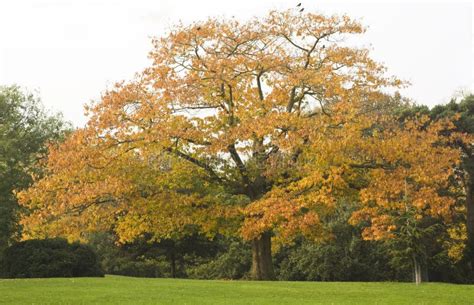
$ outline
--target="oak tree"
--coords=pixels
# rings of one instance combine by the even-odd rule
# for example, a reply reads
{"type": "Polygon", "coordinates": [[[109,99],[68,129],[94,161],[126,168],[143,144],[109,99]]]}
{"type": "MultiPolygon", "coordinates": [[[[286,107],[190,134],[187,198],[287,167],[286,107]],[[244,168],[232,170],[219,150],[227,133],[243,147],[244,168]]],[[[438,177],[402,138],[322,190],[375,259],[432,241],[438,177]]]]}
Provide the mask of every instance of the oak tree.
{"type": "MultiPolygon", "coordinates": [[[[19,195],[21,202],[32,211],[23,220],[27,237],[58,235],[80,238],[82,232],[113,228],[123,243],[147,233],[157,240],[188,232],[189,228],[198,226],[204,233],[238,235],[251,242],[253,256],[251,274],[254,279],[274,279],[271,251],[273,242],[286,243],[301,235],[313,239],[326,237],[320,219],[333,210],[339,196],[358,198],[362,188],[368,188],[362,194],[362,201],[384,200],[382,206],[393,200],[389,189],[403,187],[412,176],[421,181],[432,175],[440,180],[446,177],[440,172],[456,159],[450,151],[446,156],[433,145],[435,131],[424,131],[429,137],[412,139],[409,132],[388,131],[382,138],[373,127],[379,122],[391,122],[381,109],[385,107],[383,89],[404,85],[398,79],[386,76],[384,67],[371,59],[368,50],[351,46],[345,39],[350,35],[364,33],[364,27],[347,16],[328,16],[290,11],[272,12],[266,17],[246,21],[211,19],[189,25],[177,25],[163,38],[153,40],[154,47],[149,56],[153,63],[132,81],[120,83],[105,93],[100,102],[88,106],[89,121],[86,127],[77,131],[61,146],[51,147],[48,162],[49,177],[35,181],[35,186],[19,195]],[[397,160],[408,154],[409,160],[436,151],[435,156],[429,156],[408,175],[403,166],[399,168],[397,160]],[[360,171],[369,171],[374,181],[365,186],[355,187],[353,183],[360,171]],[[376,168],[385,157],[398,167],[390,173],[376,168]]],[[[417,206],[432,206],[433,213],[444,212],[441,200],[434,190],[430,187],[414,189],[413,201],[417,206]],[[422,201],[423,196],[431,196],[428,202],[422,201]]],[[[377,230],[386,217],[376,214],[371,231],[377,230]]],[[[437,185],[429,178],[428,186],[437,185]]]]}

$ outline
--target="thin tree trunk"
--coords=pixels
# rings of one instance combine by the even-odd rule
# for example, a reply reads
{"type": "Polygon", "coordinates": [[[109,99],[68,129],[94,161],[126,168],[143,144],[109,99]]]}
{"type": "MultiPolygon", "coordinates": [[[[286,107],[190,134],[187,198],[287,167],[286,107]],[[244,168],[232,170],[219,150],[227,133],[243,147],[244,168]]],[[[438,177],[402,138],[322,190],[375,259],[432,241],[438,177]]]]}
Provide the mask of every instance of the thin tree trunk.
{"type": "Polygon", "coordinates": [[[466,185],[466,216],[467,238],[468,238],[467,245],[467,249],[469,257],[469,262],[471,270],[474,269],[474,206],[473,187],[473,183],[470,178],[466,185]]]}
{"type": "Polygon", "coordinates": [[[422,275],[421,280],[422,278],[422,282],[428,282],[430,281],[429,276],[428,268],[426,264],[422,264],[421,267],[421,271],[422,275]]]}
{"type": "Polygon", "coordinates": [[[172,278],[176,278],[176,261],[175,254],[173,251],[170,256],[171,274],[172,278]]]}
{"type": "Polygon", "coordinates": [[[259,238],[252,240],[252,257],[251,278],[255,280],[275,280],[275,276],[273,267],[271,251],[271,234],[268,232],[262,234],[259,238]]]}
{"type": "Polygon", "coordinates": [[[413,255],[413,262],[414,276],[414,280],[417,286],[418,285],[422,282],[422,277],[421,266],[415,255],[413,255]]]}

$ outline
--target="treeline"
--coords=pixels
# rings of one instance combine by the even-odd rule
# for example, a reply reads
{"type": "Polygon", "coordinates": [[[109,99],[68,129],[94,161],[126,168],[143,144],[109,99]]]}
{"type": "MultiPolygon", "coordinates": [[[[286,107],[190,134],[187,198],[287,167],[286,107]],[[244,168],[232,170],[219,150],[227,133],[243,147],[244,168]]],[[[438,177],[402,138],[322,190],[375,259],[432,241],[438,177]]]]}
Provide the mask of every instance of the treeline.
{"type": "MultiPolygon", "coordinates": [[[[415,237],[405,236],[385,241],[363,240],[362,235],[363,226],[351,226],[348,221],[353,211],[348,203],[325,221],[331,236],[327,240],[319,242],[310,241],[303,238],[297,240],[292,244],[275,249],[273,262],[277,279],[293,281],[400,281],[409,282],[415,280],[413,257],[414,251],[422,251],[421,267],[422,281],[461,283],[473,283],[474,279],[471,271],[469,254],[466,250],[466,232],[460,232],[452,236],[447,230],[447,225],[434,220],[413,230],[415,237]]],[[[145,277],[169,277],[203,279],[251,279],[250,273],[252,252],[250,244],[240,239],[217,236],[211,240],[200,234],[193,234],[181,239],[167,239],[157,242],[150,242],[145,236],[133,243],[117,246],[116,239],[112,233],[100,233],[90,237],[90,244],[99,255],[103,269],[108,274],[112,274],[145,277]]],[[[465,218],[459,214],[458,226],[463,227],[465,218]]]]}

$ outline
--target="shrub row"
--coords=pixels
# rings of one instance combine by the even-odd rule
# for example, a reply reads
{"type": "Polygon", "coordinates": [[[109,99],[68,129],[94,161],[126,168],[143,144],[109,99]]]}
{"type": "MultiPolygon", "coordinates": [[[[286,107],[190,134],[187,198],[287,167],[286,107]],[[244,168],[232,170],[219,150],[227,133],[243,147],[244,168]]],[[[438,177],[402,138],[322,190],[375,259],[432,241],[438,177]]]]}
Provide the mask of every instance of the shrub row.
{"type": "Polygon", "coordinates": [[[55,277],[94,277],[103,275],[97,255],[89,246],[78,243],[69,243],[64,239],[56,239],[30,240],[15,243],[4,251],[0,264],[0,275],[4,278],[32,278],[55,277]]]}

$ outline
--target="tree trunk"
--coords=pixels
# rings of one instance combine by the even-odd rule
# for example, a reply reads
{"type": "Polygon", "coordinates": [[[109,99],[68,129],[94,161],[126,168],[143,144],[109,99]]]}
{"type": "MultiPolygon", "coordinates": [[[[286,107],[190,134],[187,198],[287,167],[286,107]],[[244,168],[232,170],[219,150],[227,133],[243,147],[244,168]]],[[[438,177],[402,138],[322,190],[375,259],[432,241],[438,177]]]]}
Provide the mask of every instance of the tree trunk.
{"type": "Polygon", "coordinates": [[[413,260],[414,276],[414,280],[417,286],[418,285],[422,282],[422,275],[421,266],[415,255],[413,255],[413,260]]]}
{"type": "Polygon", "coordinates": [[[255,280],[275,280],[275,276],[273,267],[271,251],[271,236],[270,232],[265,232],[259,238],[252,240],[252,257],[251,278],[255,280]]]}
{"type": "Polygon", "coordinates": [[[422,282],[428,282],[430,281],[429,276],[428,268],[426,264],[422,264],[421,267],[422,282]]]}
{"type": "Polygon", "coordinates": [[[174,278],[176,278],[176,260],[174,251],[173,251],[170,256],[171,273],[171,277],[174,278]]]}
{"type": "Polygon", "coordinates": [[[474,268],[474,209],[473,186],[473,182],[470,178],[466,186],[466,217],[467,239],[468,237],[467,244],[467,249],[469,257],[469,262],[471,270],[474,268]]]}

